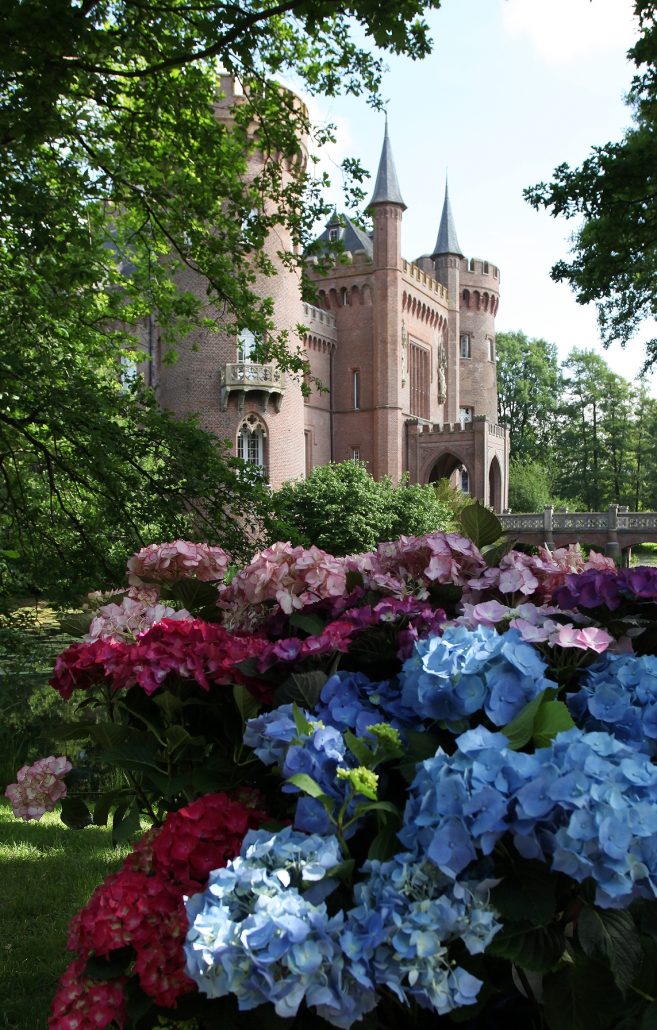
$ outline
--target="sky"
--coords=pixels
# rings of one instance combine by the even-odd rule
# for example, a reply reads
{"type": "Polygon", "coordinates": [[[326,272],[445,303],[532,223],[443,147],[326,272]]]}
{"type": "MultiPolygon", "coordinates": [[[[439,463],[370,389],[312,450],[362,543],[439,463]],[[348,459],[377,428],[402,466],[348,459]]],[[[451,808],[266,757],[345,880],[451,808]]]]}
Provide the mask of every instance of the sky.
{"type": "MultiPolygon", "coordinates": [[[[407,205],[402,226],[402,253],[409,261],[434,249],[447,177],[458,238],[465,255],[487,259],[501,268],[501,298],[497,331],[520,330],[555,343],[562,361],[574,346],[598,350],[615,372],[633,380],[643,360],[641,342],[603,351],[593,306],[578,306],[569,285],[552,282],[549,268],[567,255],[574,224],[534,210],[523,198],[523,188],[549,179],[558,164],[580,165],[593,147],[620,138],[632,119],[624,100],[635,67],[625,57],[636,35],[632,0],[444,0],[440,9],[427,15],[435,48],[422,63],[388,56],[382,91],[387,104],[390,137],[402,195],[407,205]]],[[[339,164],[344,155],[358,157],[373,176],[368,186],[372,190],[384,132],[384,117],[358,98],[315,99],[310,103],[314,119],[337,125],[337,144],[322,157],[335,183],[329,199],[342,209],[339,164]]],[[[657,374],[647,381],[652,394],[657,396],[657,374]]]]}

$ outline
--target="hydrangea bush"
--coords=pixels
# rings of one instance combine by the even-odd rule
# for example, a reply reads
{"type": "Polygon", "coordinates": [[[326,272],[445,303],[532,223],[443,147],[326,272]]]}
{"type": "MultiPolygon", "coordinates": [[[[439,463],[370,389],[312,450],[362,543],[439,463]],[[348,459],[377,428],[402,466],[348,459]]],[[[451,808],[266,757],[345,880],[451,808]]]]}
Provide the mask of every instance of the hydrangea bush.
{"type": "Polygon", "coordinates": [[[90,764],[121,771],[123,785],[99,797],[86,790],[85,772],[54,756],[21,771],[8,793],[19,817],[36,818],[59,802],[63,819],[71,827],[110,822],[115,839],[138,839],[121,869],[100,885],[69,931],[72,960],[54,998],[50,1030],[114,1027],[338,1028],[380,1030],[450,1026],[563,1030],[648,1030],[657,1023],[657,576],[648,569],[617,570],[609,559],[574,548],[528,555],[452,533],[382,543],[375,552],[343,558],[278,542],[238,571],[220,549],[180,541],[148,547],[128,561],[128,588],[91,598],[85,638],[57,658],[52,683],[78,716],[61,728],[61,739],[84,740],[90,764]],[[139,839],[144,817],[153,827],[139,839]]]}

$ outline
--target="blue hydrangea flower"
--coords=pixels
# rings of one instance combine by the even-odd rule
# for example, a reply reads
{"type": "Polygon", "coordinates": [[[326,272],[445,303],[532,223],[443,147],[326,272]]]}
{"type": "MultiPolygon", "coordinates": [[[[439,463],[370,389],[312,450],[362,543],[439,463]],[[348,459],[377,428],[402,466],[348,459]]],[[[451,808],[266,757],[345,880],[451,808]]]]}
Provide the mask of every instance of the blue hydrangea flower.
{"type": "Polygon", "coordinates": [[[567,703],[573,717],[579,725],[588,730],[604,730],[638,750],[644,751],[653,756],[657,755],[657,656],[616,655],[606,653],[585,672],[578,692],[567,696],[567,703]]]}
{"type": "Polygon", "coordinates": [[[425,719],[456,722],[483,710],[495,725],[502,726],[511,721],[525,705],[541,692],[554,684],[545,678],[546,666],[536,649],[524,642],[517,631],[512,629],[501,635],[492,628],[481,625],[472,630],[460,625],[448,627],[440,637],[433,637],[417,642],[414,654],[404,664],[400,677],[402,688],[402,701],[407,708],[414,709],[425,719]]]}
{"type": "Polygon", "coordinates": [[[185,945],[187,972],[206,996],[217,997],[234,994],[242,1011],[270,1002],[280,1017],[293,1018],[303,1000],[336,1026],[347,1029],[377,1004],[375,993],[364,990],[351,975],[339,944],[344,921],[343,912],[329,917],[325,904],[314,902],[302,889],[304,881],[320,881],[341,858],[337,839],[309,837],[287,828],[276,835],[257,830],[247,835],[239,858],[211,874],[206,891],[185,902],[190,926],[185,945]]]}
{"type": "Polygon", "coordinates": [[[457,750],[452,757],[440,752],[420,765],[410,790],[399,840],[417,856],[425,856],[449,878],[459,877],[478,857],[490,854],[498,840],[508,832],[521,857],[543,861],[579,882],[590,877],[596,882],[596,903],[603,907],[626,907],[634,898],[657,898],[657,843],[654,836],[657,823],[657,768],[646,755],[603,732],[586,733],[577,728],[558,735],[550,746],[529,754],[509,750],[504,737],[479,727],[457,739],[457,750]]]}
{"type": "Polygon", "coordinates": [[[451,882],[432,864],[411,854],[401,854],[384,863],[374,861],[365,864],[366,879],[355,887],[357,907],[349,912],[340,939],[354,976],[366,990],[386,986],[405,1004],[415,998],[422,1007],[432,1007],[439,1015],[475,1001],[482,983],[454,964],[449,957],[449,943],[460,938],[471,954],[482,953],[501,926],[486,899],[486,889],[472,884],[451,882]]]}

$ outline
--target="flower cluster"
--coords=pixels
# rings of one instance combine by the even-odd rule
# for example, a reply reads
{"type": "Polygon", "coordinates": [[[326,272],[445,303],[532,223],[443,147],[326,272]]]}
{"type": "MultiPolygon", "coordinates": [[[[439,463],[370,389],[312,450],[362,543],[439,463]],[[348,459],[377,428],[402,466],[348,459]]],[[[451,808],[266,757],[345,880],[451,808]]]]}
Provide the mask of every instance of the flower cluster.
{"type": "Polygon", "coordinates": [[[654,899],[657,870],[657,769],[647,757],[605,733],[586,733],[577,728],[559,734],[551,745],[530,754],[509,750],[504,737],[481,728],[464,733],[456,742],[458,749],[452,757],[439,752],[421,765],[411,787],[400,838],[403,844],[432,861],[445,875],[455,878],[481,855],[489,855],[502,835],[510,833],[516,850],[523,858],[550,861],[551,867],[578,882],[591,878],[596,884],[596,904],[602,907],[625,907],[637,897],[654,899]]]}
{"type": "Polygon", "coordinates": [[[436,532],[420,537],[401,537],[397,540],[380,544],[375,552],[354,556],[346,561],[350,569],[361,573],[366,588],[399,597],[414,594],[422,598],[428,597],[428,588],[434,584],[444,584],[462,585],[483,571],[485,563],[479,551],[471,541],[455,533],[436,532]]]}
{"type": "Polygon", "coordinates": [[[146,546],[130,558],[127,564],[128,580],[131,585],[177,582],[182,579],[193,578],[206,582],[218,582],[222,581],[230,563],[230,556],[220,547],[180,540],[171,542],[146,546]]]}
{"type": "Polygon", "coordinates": [[[554,601],[563,609],[567,610],[575,608],[594,609],[603,606],[610,611],[616,611],[623,601],[657,601],[657,567],[639,567],[613,571],[592,569],[575,576],[568,576],[565,585],[555,592],[554,601]]]}
{"type": "Polygon", "coordinates": [[[169,816],[161,829],[151,832],[125,861],[119,871],[107,878],[71,923],[68,946],[79,955],[63,976],[54,1004],[50,1030],[68,1030],[77,1024],[71,1021],[83,1015],[90,1018],[89,1026],[106,1027],[123,1011],[122,992],[106,997],[84,974],[86,959],[92,955],[107,958],[128,945],[134,950],[133,973],[138,976],[141,989],[159,1005],[172,1007],[180,996],[194,990],[194,984],[185,974],[181,942],[187,930],[183,894],[204,889],[210,871],[221,867],[238,852],[245,834],[251,828],[261,824],[266,814],[221,794],[203,797],[169,816]],[[109,1002],[115,1007],[108,1019],[109,1002]]]}
{"type": "Polygon", "coordinates": [[[241,1011],[269,1002],[280,1017],[294,1017],[303,1001],[335,1026],[348,1027],[376,1005],[376,995],[357,982],[351,974],[340,945],[340,934],[345,920],[342,912],[330,917],[322,897],[336,885],[327,874],[342,861],[338,840],[333,837],[307,836],[287,828],[277,834],[253,833],[246,836],[240,857],[212,875],[206,892],[192,897],[187,903],[190,928],[185,946],[188,972],[204,994],[216,998],[235,993],[241,1011]]]}
{"type": "Polygon", "coordinates": [[[150,604],[130,596],[124,596],[119,603],[110,603],[99,608],[90,625],[86,640],[111,639],[119,641],[132,640],[164,619],[182,620],[194,618],[184,609],[178,611],[163,604],[150,604]]]}
{"type": "Polygon", "coordinates": [[[489,597],[496,594],[504,598],[516,599],[521,602],[531,597],[539,603],[548,603],[572,573],[580,575],[586,571],[615,571],[614,560],[592,551],[586,562],[578,545],[553,551],[540,547],[537,556],[511,550],[500,560],[499,565],[485,569],[481,575],[468,581],[468,593],[483,592],[489,597]]]}
{"type": "Polygon", "coordinates": [[[355,978],[366,989],[389,988],[403,1004],[415,998],[422,1007],[431,1007],[441,1015],[475,1001],[483,983],[452,962],[449,950],[450,942],[461,940],[471,955],[483,952],[501,926],[487,900],[486,884],[454,882],[440,872],[433,864],[411,853],[403,853],[386,862],[371,861],[364,868],[367,877],[355,887],[356,907],[348,912],[341,944],[355,978]]]}
{"type": "Polygon", "coordinates": [[[8,786],[5,791],[5,795],[10,801],[15,816],[26,821],[39,819],[47,812],[53,811],[58,801],[66,796],[67,788],[63,778],[73,767],[65,756],[49,756],[38,760],[30,766],[26,765],[20,768],[17,774],[17,782],[8,786]]]}
{"type": "Polygon", "coordinates": [[[106,1027],[116,1027],[120,1030],[127,1024],[124,989],[125,977],[102,981],[94,980],[85,975],[86,959],[80,958],[71,963],[60,979],[57,992],[53,1001],[52,1011],[48,1024],[49,1030],[102,1030],[106,1027]]]}
{"type": "Polygon", "coordinates": [[[482,710],[495,725],[502,726],[511,721],[525,705],[544,690],[554,685],[545,676],[547,666],[535,649],[523,641],[516,629],[500,635],[491,628],[481,625],[471,631],[461,626],[447,627],[441,637],[432,637],[416,643],[414,655],[405,662],[400,676],[403,704],[427,720],[456,721],[482,710]]]}
{"type": "Polygon", "coordinates": [[[167,618],[145,631],[132,643],[103,639],[72,645],[56,658],[52,683],[63,698],[69,698],[74,690],[85,690],[95,683],[107,681],[116,692],[137,685],[147,694],[152,694],[162,686],[170,675],[195,682],[208,692],[212,684],[243,683],[257,691],[266,700],[269,696],[269,687],[241,675],[236,667],[242,660],[259,655],[267,645],[262,638],[231,633],[221,626],[196,619],[171,619],[167,618]]]}
{"type": "Polygon", "coordinates": [[[455,624],[472,629],[480,625],[502,629],[509,628],[516,629],[524,641],[528,643],[593,652],[599,655],[614,644],[614,638],[604,630],[596,626],[576,625],[556,621],[553,616],[561,613],[560,609],[547,605],[538,606],[529,601],[514,607],[507,606],[494,599],[476,604],[463,603],[464,614],[454,620],[455,624]]]}
{"type": "Polygon", "coordinates": [[[605,730],[624,742],[632,745],[635,749],[657,755],[657,658],[653,656],[607,655],[588,669],[577,692],[569,695],[567,699],[571,713],[579,725],[588,730],[605,730]]]}
{"type": "Polygon", "coordinates": [[[227,610],[275,602],[286,615],[321,601],[342,598],[346,593],[346,565],[344,559],[334,557],[314,546],[309,548],[295,547],[288,543],[276,543],[258,554],[253,561],[238,573],[221,595],[221,607],[227,610]]]}

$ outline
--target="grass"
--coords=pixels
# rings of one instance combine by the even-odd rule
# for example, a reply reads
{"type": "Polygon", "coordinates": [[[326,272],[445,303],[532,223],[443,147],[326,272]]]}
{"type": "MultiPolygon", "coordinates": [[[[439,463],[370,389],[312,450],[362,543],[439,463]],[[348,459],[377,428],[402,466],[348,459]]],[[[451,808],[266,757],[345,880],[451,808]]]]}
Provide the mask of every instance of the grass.
{"type": "Polygon", "coordinates": [[[48,1013],[57,982],[72,956],[66,949],[67,926],[71,918],[86,902],[97,885],[118,866],[130,848],[112,848],[109,829],[88,827],[81,831],[69,830],[61,824],[56,813],[44,816],[38,823],[25,823],[14,819],[9,804],[3,800],[0,804],[0,882],[2,886],[2,901],[0,905],[0,1027],[4,1030],[40,1030],[47,1027],[48,1013]]]}

